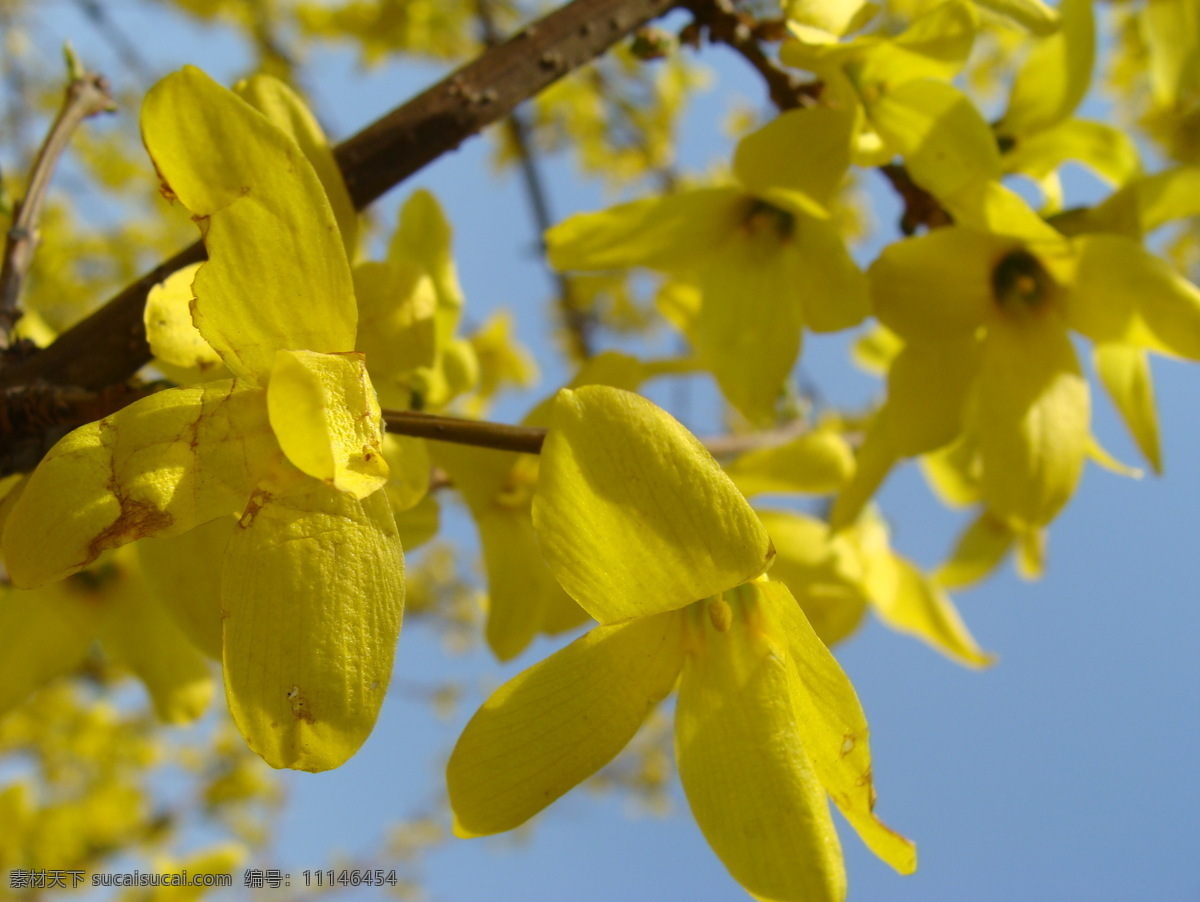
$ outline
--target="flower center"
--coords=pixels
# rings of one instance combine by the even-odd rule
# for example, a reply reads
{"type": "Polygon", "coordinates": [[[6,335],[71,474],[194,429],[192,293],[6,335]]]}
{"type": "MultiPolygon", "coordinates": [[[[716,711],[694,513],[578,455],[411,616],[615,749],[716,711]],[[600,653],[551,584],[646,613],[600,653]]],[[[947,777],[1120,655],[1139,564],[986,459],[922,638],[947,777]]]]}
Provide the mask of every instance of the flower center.
{"type": "Polygon", "coordinates": [[[790,238],[795,230],[795,217],[792,213],[759,199],[755,198],[750,201],[743,219],[743,224],[752,235],[770,234],[782,241],[790,238]]]}
{"type": "Polygon", "coordinates": [[[1010,253],[997,264],[992,274],[993,295],[1000,309],[1013,312],[1038,310],[1049,301],[1052,293],[1053,281],[1035,256],[1023,248],[1010,253]]]}

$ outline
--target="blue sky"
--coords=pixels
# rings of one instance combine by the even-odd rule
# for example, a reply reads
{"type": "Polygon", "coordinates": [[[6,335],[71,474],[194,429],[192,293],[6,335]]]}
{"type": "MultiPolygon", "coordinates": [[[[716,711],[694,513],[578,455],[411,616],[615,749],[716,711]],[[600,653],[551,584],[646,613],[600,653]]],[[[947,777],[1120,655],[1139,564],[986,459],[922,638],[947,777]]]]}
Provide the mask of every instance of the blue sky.
{"type": "MultiPolygon", "coordinates": [[[[1134,481],[1089,467],[1078,494],[1051,530],[1049,572],[1039,583],[1023,583],[1009,569],[957,600],[976,637],[1001,660],[987,672],[966,671],[918,643],[872,623],[837,650],[869,714],[881,817],[918,842],[922,864],[916,875],[902,879],[872,857],[849,830],[842,830],[853,900],[1090,900],[1200,900],[1200,868],[1193,815],[1200,806],[1198,691],[1200,687],[1200,555],[1196,554],[1200,475],[1200,418],[1196,415],[1200,370],[1183,364],[1155,361],[1167,475],[1134,481]]],[[[707,848],[676,789],[672,817],[631,817],[621,799],[576,790],[516,837],[449,843],[431,854],[423,869],[426,892],[435,900],[720,900],[746,898],[707,848]]],[[[442,791],[439,764],[483,691],[552,649],[541,643],[512,666],[497,669],[483,654],[447,658],[429,630],[410,624],[400,642],[395,683],[425,686],[452,677],[480,687],[449,720],[393,691],[375,733],[357,757],[334,774],[284,776],[291,798],[271,857],[248,865],[299,870],[326,865],[330,848],[369,857],[389,824],[436,799],[442,791]]],[[[486,142],[476,139],[386,197],[386,212],[418,184],[435,190],[455,223],[457,255],[471,315],[477,322],[497,306],[514,308],[523,340],[545,351],[547,281],[535,257],[527,210],[515,178],[492,175],[486,142]]],[[[431,81],[435,70],[387,68],[364,80],[344,54],[321,54],[315,61],[318,107],[342,138],[431,81]]],[[[162,71],[193,62],[221,79],[243,74],[244,52],[218,31],[182,34],[151,6],[138,2],[110,5],[112,16],[162,71]]],[[[899,549],[927,566],[944,556],[963,520],[937,506],[912,466],[891,479],[881,497],[899,549]]],[[[727,157],[718,126],[731,104],[729,89],[762,104],[762,90],[729,53],[714,47],[703,56],[722,78],[722,89],[703,98],[688,122],[684,162],[697,169],[727,157]]],[[[878,386],[847,367],[844,339],[809,342],[803,371],[834,398],[861,401],[878,386]]],[[[105,67],[107,50],[75,15],[73,3],[46,3],[38,44],[71,36],[88,61],[105,67]]],[[[599,192],[576,184],[568,163],[548,162],[553,205],[560,215],[602,204],[599,192]]],[[[1103,444],[1125,461],[1137,458],[1105,398],[1095,394],[1095,429],[1103,444]]],[[[891,201],[872,189],[885,223],[891,201]]],[[[499,413],[515,420],[524,403],[512,402],[499,413]]],[[[459,516],[456,533],[470,537],[459,516]]]]}

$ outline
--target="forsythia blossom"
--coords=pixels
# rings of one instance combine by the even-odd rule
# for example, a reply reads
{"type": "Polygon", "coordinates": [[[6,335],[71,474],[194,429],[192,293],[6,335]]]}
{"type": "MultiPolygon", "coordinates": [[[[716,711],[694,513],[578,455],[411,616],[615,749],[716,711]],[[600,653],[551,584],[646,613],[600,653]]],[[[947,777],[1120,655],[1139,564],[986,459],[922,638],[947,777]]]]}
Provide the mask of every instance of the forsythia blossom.
{"type": "Polygon", "coordinates": [[[448,764],[448,786],[458,834],[471,836],[515,828],[604,765],[627,744],[653,707],[679,682],[675,745],[681,777],[693,814],[714,850],[737,880],[759,899],[817,902],[845,897],[845,872],[826,797],[827,793],[875,853],[905,874],[916,868],[914,847],[875,818],[867,725],[852,686],[787,589],[762,575],[774,556],[773,544],[753,511],[709,454],[683,427],[645,399],[614,388],[589,386],[559,392],[543,454],[532,517],[547,564],[566,591],[602,625],[501,687],[468,724],[448,764]]]}
{"type": "Polygon", "coordinates": [[[361,355],[354,352],[357,315],[351,277],[337,222],[317,176],[296,142],[247,104],[190,67],[161,81],[147,96],[141,118],[144,140],[168,192],[193,214],[201,229],[210,259],[195,276],[191,318],[234,377],[159,392],[69,434],[54,447],[33,475],[7,520],[3,541],[8,570],[17,586],[33,587],[74,573],[111,548],[142,538],[177,535],[229,514],[240,515],[221,557],[222,653],[227,700],[248,744],[273,766],[319,771],[339,765],[356,751],[373,727],[389,681],[403,605],[403,562],[396,528],[386,496],[380,410],[361,355]]]}
{"type": "Polygon", "coordinates": [[[776,399],[799,354],[804,326],[823,333],[856,326],[868,314],[865,278],[849,254],[828,209],[845,179],[850,157],[851,114],[828,108],[791,110],[741,140],[732,165],[740,186],[699,188],[660,198],[647,198],[599,212],[574,216],[546,233],[550,262],[558,269],[596,270],[648,266],[697,285],[701,298],[699,309],[686,326],[687,336],[731,403],[753,420],[770,419],[776,399]]]}

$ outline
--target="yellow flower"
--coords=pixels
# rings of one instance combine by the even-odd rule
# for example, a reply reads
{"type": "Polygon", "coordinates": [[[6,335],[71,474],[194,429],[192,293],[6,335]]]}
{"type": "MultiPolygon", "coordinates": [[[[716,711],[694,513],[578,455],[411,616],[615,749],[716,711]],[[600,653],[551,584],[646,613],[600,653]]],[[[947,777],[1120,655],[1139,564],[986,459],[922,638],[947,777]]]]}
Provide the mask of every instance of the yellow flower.
{"type": "Polygon", "coordinates": [[[72,577],[32,590],[0,589],[0,639],[5,643],[0,658],[0,717],[22,703],[32,692],[50,680],[74,671],[85,661],[94,642],[99,641],[110,659],[129,668],[146,686],[158,716],[169,723],[192,721],[203,713],[212,696],[213,680],[206,662],[149,587],[131,555],[118,551],[93,567],[72,577]]]}
{"type": "Polygon", "coordinates": [[[861,447],[856,476],[834,505],[833,522],[838,528],[850,523],[898,458],[928,453],[961,439],[978,465],[978,494],[992,515],[1020,536],[1032,534],[1051,521],[1073,493],[1092,443],[1089,426],[1089,392],[1069,336],[1072,330],[1096,342],[1098,371],[1144,451],[1157,469],[1157,430],[1148,389],[1146,349],[1200,360],[1200,291],[1132,239],[1117,234],[1088,234],[1068,239],[1040,221],[1016,196],[993,183],[966,189],[957,195],[962,223],[887,247],[868,272],[879,320],[905,342],[888,371],[888,395],[861,447]]]}
{"type": "Polygon", "coordinates": [[[661,198],[647,198],[600,212],[574,216],[546,233],[550,262],[558,269],[598,270],[645,266],[697,284],[702,302],[685,330],[703,364],[712,371],[728,400],[753,420],[769,419],[783,384],[798,359],[803,326],[821,332],[841,330],[860,323],[868,311],[865,278],[849,255],[827,211],[848,169],[852,115],[825,107],[790,111],[740,141],[732,167],[741,187],[700,188],[661,198]]]}
{"type": "Polygon", "coordinates": [[[447,775],[456,832],[467,837],[515,828],[607,763],[628,743],[653,707],[679,682],[675,738],[680,774],[693,814],[714,850],[736,879],[760,900],[841,900],[846,892],[844,866],[825,795],[829,795],[874,851],[903,873],[915,869],[914,847],[875,818],[867,726],[853,688],[784,585],[761,577],[774,552],[762,525],[732,483],[698,442],[668,415],[634,394],[592,385],[558,393],[532,514],[546,563],[569,594],[602,625],[502,686],[469,722],[450,759],[447,775]]]}
{"type": "Polygon", "coordinates": [[[32,587],[75,573],[107,549],[149,536],[172,536],[229,514],[241,515],[220,560],[223,664],[227,698],[235,720],[250,746],[273,766],[317,770],[338,766],[355,752],[374,725],[389,679],[403,605],[402,553],[383,487],[389,472],[381,454],[381,415],[361,354],[355,353],[356,311],[351,276],[337,223],[317,176],[298,145],[264,116],[190,67],[161,81],[148,95],[142,113],[143,137],[168,192],[188,209],[201,227],[210,260],[195,276],[192,321],[234,377],[160,392],[64,437],[35,471],[7,521],[2,541],[10,574],[17,585],[32,587]]]}
{"type": "Polygon", "coordinates": [[[975,668],[992,664],[994,657],[982,651],[968,630],[950,597],[914,564],[891,549],[887,527],[880,516],[872,510],[851,527],[831,535],[825,522],[792,512],[758,510],[758,514],[779,552],[770,574],[785,585],[796,598],[819,638],[830,646],[852,633],[861,623],[869,606],[890,629],[914,636],[959,663],[975,668]]]}

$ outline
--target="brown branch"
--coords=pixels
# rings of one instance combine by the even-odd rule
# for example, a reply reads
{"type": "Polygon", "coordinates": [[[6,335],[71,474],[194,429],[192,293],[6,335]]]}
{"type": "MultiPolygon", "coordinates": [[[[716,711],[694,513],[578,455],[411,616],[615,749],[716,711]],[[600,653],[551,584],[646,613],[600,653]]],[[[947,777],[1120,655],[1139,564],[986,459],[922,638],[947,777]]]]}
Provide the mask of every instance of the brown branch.
{"type": "Polygon", "coordinates": [[[823,85],[818,82],[802,83],[789,72],[772,61],[762,49],[764,34],[774,36],[770,29],[759,28],[753,17],[736,10],[731,0],[686,0],[684,6],[695,16],[695,23],[707,29],[710,41],[725,44],[738,53],[762,76],[773,104],[782,111],[808,105],[819,95],[823,85]]]}
{"type": "Polygon", "coordinates": [[[109,415],[147,394],[147,389],[118,384],[98,392],[72,387],[53,386],[41,383],[0,389],[0,434],[5,438],[0,445],[0,478],[12,473],[32,471],[59,438],[75,428],[109,415]]]}
{"type": "Polygon", "coordinates": [[[0,350],[9,347],[12,330],[21,316],[18,304],[20,292],[32,262],[37,242],[37,227],[54,169],[76,128],[86,119],[103,112],[110,112],[116,109],[105,77],[91,72],[74,73],[65,91],[62,104],[35,159],[29,178],[24,198],[15,205],[13,220],[7,233],[3,258],[0,268],[0,350]]]}
{"type": "MultiPolygon", "coordinates": [[[[641,25],[680,4],[681,0],[574,0],[468,64],[338,146],[335,152],[356,208],[364,208],[388,190],[487,126],[506,117],[519,103],[598,56],[641,25]]],[[[0,373],[0,386],[28,383],[41,379],[55,384],[97,389],[127,380],[151,358],[141,317],[148,290],[175,268],[203,258],[203,249],[197,242],[127,287],[101,308],[63,334],[48,348],[0,373]]]]}
{"type": "Polygon", "coordinates": [[[475,420],[470,420],[412,411],[383,410],[383,418],[387,431],[398,434],[507,451],[535,454],[540,453],[547,429],[475,420]]]}
{"type": "Polygon", "coordinates": [[[952,224],[953,220],[951,216],[931,194],[915,183],[905,167],[894,164],[885,164],[878,169],[888,180],[904,204],[904,210],[901,216],[900,229],[904,235],[911,236],[922,225],[929,229],[938,228],[952,224]]]}

